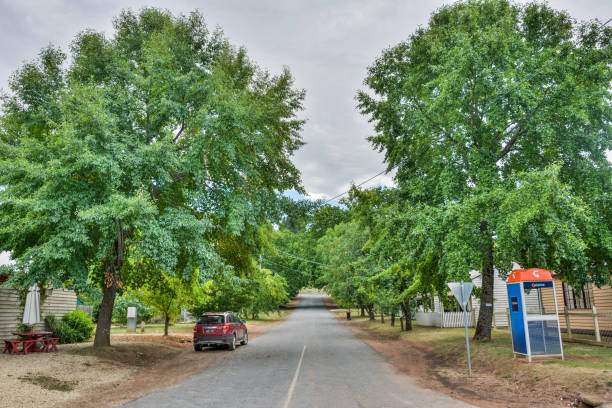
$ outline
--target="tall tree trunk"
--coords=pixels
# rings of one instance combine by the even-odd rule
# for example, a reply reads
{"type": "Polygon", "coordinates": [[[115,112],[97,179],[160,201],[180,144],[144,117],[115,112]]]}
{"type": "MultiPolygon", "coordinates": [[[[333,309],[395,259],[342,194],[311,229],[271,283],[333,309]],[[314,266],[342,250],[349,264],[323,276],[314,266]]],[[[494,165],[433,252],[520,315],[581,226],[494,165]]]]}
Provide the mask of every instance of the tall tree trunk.
{"type": "Polygon", "coordinates": [[[103,294],[103,298],[100,306],[99,313],[94,340],[94,348],[110,347],[110,333],[112,320],[112,316],[116,294],[120,282],[121,272],[125,255],[127,234],[123,230],[121,226],[121,222],[117,221],[118,227],[118,234],[109,252],[109,256],[106,262],[104,275],[103,294]]]}
{"type": "Polygon", "coordinates": [[[361,317],[365,317],[365,310],[363,306],[359,309],[362,309],[360,310],[361,312],[361,317]]]}
{"type": "Polygon", "coordinates": [[[404,331],[404,328],[403,317],[400,316],[399,321],[400,319],[400,327],[401,331],[404,331]]]}
{"type": "Polygon", "coordinates": [[[111,286],[103,288],[103,298],[100,306],[95,335],[94,340],[94,348],[106,347],[110,346],[110,329],[112,320],[112,316],[117,288],[117,284],[112,284],[111,286]]]}
{"type": "Polygon", "coordinates": [[[413,327],[412,326],[412,319],[410,307],[410,303],[411,302],[407,301],[401,304],[402,310],[404,314],[405,318],[405,331],[411,331],[413,327]]]}
{"type": "Polygon", "coordinates": [[[491,330],[493,315],[493,299],[494,277],[493,241],[490,235],[488,223],[482,220],[480,227],[481,233],[487,241],[487,251],[486,258],[483,263],[483,268],[481,273],[482,283],[482,292],[480,302],[480,306],[479,315],[474,337],[475,341],[491,341],[491,330]]]}
{"type": "Polygon", "coordinates": [[[395,325],[395,312],[392,312],[391,315],[391,327],[394,327],[395,325]]]}
{"type": "Polygon", "coordinates": [[[170,318],[169,314],[166,313],[165,316],[165,317],[164,336],[168,336],[168,330],[169,326],[170,318]]]}
{"type": "Polygon", "coordinates": [[[374,310],[373,309],[373,305],[367,305],[366,308],[367,311],[369,316],[369,320],[375,320],[374,310]]]}
{"type": "Polygon", "coordinates": [[[384,310],[381,308],[380,312],[381,316],[381,323],[383,324],[385,323],[384,314],[384,310]]]}

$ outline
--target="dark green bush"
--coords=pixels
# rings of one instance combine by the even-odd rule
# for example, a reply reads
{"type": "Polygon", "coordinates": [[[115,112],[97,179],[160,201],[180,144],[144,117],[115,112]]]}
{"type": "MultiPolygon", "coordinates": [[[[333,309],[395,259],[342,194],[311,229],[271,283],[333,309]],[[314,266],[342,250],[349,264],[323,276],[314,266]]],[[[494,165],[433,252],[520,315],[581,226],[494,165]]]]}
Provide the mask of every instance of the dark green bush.
{"type": "Polygon", "coordinates": [[[70,327],[77,332],[78,332],[83,341],[90,339],[92,337],[95,327],[91,319],[89,318],[87,313],[81,310],[75,310],[65,314],[62,320],[70,327]]]}
{"type": "Polygon", "coordinates": [[[59,342],[62,344],[75,343],[82,341],[82,335],[77,331],[69,326],[65,321],[59,320],[52,314],[45,316],[45,322],[49,328],[53,332],[53,336],[59,338],[59,342]]]}

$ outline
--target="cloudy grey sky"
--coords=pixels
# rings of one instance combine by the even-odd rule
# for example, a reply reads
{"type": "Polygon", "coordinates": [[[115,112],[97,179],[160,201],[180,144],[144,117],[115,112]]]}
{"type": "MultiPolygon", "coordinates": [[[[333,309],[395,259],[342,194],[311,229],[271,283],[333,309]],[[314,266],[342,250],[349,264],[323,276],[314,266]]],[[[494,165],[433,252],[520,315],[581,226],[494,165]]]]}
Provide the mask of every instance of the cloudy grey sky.
{"type": "MultiPolygon", "coordinates": [[[[308,120],[303,133],[307,145],[296,154],[295,163],[302,173],[304,186],[312,198],[328,198],[346,190],[351,182],[360,183],[383,170],[382,154],[375,153],[365,139],[373,131],[369,123],[356,111],[354,96],[361,86],[367,68],[383,49],[405,39],[420,25],[425,25],[432,11],[448,1],[434,0],[275,0],[154,0],[60,1],[0,0],[0,88],[6,89],[8,76],[24,61],[34,58],[41,47],[53,43],[65,49],[75,34],[86,27],[112,35],[112,18],[124,8],[138,9],[144,6],[168,8],[175,13],[186,13],[197,8],[203,13],[209,26],[221,26],[233,44],[246,46],[253,61],[273,72],[279,72],[284,64],[289,66],[296,79],[296,85],[307,90],[304,115],[308,120]]],[[[612,17],[612,0],[552,0],[548,3],[557,9],[564,9],[578,19],[598,18],[604,21],[612,17]]],[[[363,186],[379,184],[392,185],[392,178],[384,174],[363,186]]]]}

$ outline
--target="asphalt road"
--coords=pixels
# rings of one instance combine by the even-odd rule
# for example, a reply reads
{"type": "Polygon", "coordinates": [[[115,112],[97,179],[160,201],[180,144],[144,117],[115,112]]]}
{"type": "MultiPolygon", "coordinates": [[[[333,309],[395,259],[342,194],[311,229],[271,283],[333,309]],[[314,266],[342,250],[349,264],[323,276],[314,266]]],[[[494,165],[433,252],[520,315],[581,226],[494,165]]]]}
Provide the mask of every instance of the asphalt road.
{"type": "Polygon", "coordinates": [[[303,295],[298,307],[287,320],[271,329],[245,346],[238,347],[235,351],[217,351],[227,353],[227,358],[218,364],[190,378],[175,388],[154,392],[130,403],[125,407],[243,407],[247,408],[352,407],[468,407],[469,405],[440,393],[418,387],[412,378],[394,373],[392,367],[378,354],[337,321],[323,306],[322,295],[303,295]]]}

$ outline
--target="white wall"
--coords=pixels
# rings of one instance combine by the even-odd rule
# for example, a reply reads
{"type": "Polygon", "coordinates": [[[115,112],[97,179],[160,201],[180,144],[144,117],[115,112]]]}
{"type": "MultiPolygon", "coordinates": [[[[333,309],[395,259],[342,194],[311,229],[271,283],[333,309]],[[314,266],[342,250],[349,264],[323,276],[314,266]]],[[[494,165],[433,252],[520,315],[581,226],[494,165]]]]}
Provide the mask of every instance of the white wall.
{"type": "Polygon", "coordinates": [[[423,326],[427,326],[440,327],[441,322],[440,319],[440,312],[431,312],[417,311],[415,317],[417,325],[423,326]]]}
{"type": "Polygon", "coordinates": [[[10,252],[6,251],[2,252],[0,252],[0,265],[8,265],[13,263],[15,262],[10,259],[10,252]]]}
{"type": "MultiPolygon", "coordinates": [[[[498,313],[495,316],[497,326],[508,327],[508,322],[506,312],[508,305],[507,289],[505,280],[501,279],[498,271],[494,268],[494,279],[493,302],[494,313],[498,313]]],[[[481,288],[482,286],[482,279],[479,271],[474,270],[470,272],[470,276],[476,287],[481,288]]],[[[473,298],[473,305],[475,312],[475,319],[478,320],[480,305],[480,300],[473,298]]]]}

